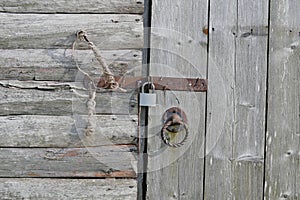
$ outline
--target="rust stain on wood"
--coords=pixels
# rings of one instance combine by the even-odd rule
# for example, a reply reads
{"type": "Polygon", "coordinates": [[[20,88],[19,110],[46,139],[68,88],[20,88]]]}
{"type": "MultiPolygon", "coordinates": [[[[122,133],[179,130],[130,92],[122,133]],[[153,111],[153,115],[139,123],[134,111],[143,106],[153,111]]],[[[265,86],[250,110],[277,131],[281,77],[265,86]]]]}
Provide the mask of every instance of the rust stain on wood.
{"type": "Polygon", "coordinates": [[[36,173],[32,172],[28,173],[27,172],[27,176],[32,177],[39,177],[40,175],[36,173]]]}
{"type": "Polygon", "coordinates": [[[73,171],[73,177],[89,177],[106,178],[136,178],[136,173],[133,171],[129,171],[130,170],[126,171],[117,171],[99,172],[81,172],[73,171]]]}
{"type": "Polygon", "coordinates": [[[78,154],[79,150],[80,149],[73,149],[75,150],[70,150],[63,154],[63,157],[67,156],[68,157],[74,157],[79,156],[79,152],[78,154]]]}
{"type": "Polygon", "coordinates": [[[123,177],[132,178],[136,177],[136,173],[133,171],[113,171],[115,172],[106,173],[102,174],[104,173],[96,173],[94,174],[96,178],[97,177],[115,177],[119,178],[123,177]]]}
{"type": "Polygon", "coordinates": [[[209,30],[207,26],[205,26],[202,30],[205,35],[208,35],[209,34],[209,30]]]}

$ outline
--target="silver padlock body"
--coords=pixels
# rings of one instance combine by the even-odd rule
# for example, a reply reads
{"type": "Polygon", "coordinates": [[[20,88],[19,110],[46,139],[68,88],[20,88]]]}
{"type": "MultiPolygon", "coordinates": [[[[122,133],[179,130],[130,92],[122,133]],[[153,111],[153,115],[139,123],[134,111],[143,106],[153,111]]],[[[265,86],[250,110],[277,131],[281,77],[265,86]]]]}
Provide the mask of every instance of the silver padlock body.
{"type": "Polygon", "coordinates": [[[151,107],[156,106],[156,94],[154,93],[140,93],[140,106],[146,106],[151,107]]]}

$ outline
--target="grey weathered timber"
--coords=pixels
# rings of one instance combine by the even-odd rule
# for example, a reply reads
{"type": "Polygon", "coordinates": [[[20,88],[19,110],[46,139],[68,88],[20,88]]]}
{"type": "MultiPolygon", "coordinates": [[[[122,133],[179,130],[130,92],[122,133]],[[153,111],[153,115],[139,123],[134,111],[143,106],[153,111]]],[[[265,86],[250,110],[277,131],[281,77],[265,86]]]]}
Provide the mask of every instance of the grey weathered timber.
{"type": "Polygon", "coordinates": [[[118,200],[132,200],[136,198],[136,181],[132,179],[34,179],[30,178],[18,179],[14,179],[2,178],[0,181],[0,195],[2,199],[31,200],[51,200],[55,199],[64,200],[74,199],[79,200],[93,199],[118,200]]]}
{"type": "Polygon", "coordinates": [[[0,4],[0,12],[26,13],[121,13],[136,13],[141,14],[143,11],[143,0],[100,0],[102,1],[96,0],[83,1],[69,0],[46,0],[42,1],[38,0],[25,0],[21,1],[17,0],[2,0],[0,4]]]}
{"type": "Polygon", "coordinates": [[[208,113],[207,150],[206,166],[205,199],[262,199],[263,189],[263,169],[265,126],[266,82],[268,27],[268,1],[245,1],[211,1],[209,68],[208,113]],[[225,97],[220,98],[224,93],[225,97]],[[216,125],[217,120],[219,124],[216,125]]]}
{"type": "Polygon", "coordinates": [[[137,116],[131,116],[130,119],[127,115],[123,116],[108,116],[110,115],[95,116],[96,122],[95,133],[89,136],[85,135],[84,131],[87,125],[87,116],[52,116],[30,115],[20,115],[16,116],[0,116],[0,146],[5,147],[73,147],[96,146],[119,144],[135,144],[137,135],[137,116]]]}
{"type": "MultiPolygon", "coordinates": [[[[75,33],[82,28],[88,32],[90,40],[100,49],[135,49],[142,48],[143,41],[142,16],[140,15],[118,14],[120,15],[112,14],[68,14],[20,14],[0,13],[0,23],[1,29],[0,33],[2,36],[0,39],[0,49],[33,49],[70,48],[75,38],[75,33]]],[[[84,48],[88,47],[85,43],[84,48]]]]}
{"type": "MultiPolygon", "coordinates": [[[[93,52],[90,50],[82,50],[76,51],[75,58],[72,57],[72,50],[70,49],[5,49],[0,50],[0,79],[3,80],[7,79],[28,80],[40,80],[63,81],[75,81],[78,71],[74,62],[74,58],[77,60],[80,67],[94,77],[99,77],[103,72],[101,67],[95,58],[93,52]]],[[[106,61],[114,75],[118,75],[121,76],[125,74],[131,73],[131,75],[140,75],[135,72],[141,69],[141,51],[137,50],[113,50],[111,51],[101,51],[101,54],[106,61]]]]}
{"type": "MultiPolygon", "coordinates": [[[[45,81],[14,81],[0,81],[0,115],[53,115],[57,116],[58,115],[87,114],[87,104],[88,96],[87,98],[88,91],[83,91],[79,89],[82,88],[82,82],[70,83],[72,82],[65,83],[45,81]],[[79,95],[72,91],[75,89],[79,95]],[[84,95],[86,96],[79,96],[84,95]]],[[[97,93],[96,98],[96,114],[136,114],[136,107],[137,103],[136,98],[136,94],[134,91],[120,92],[104,92],[106,91],[97,93]]]]}
{"type": "Polygon", "coordinates": [[[300,53],[299,26],[300,28],[299,14],[300,6],[299,1],[293,0],[291,1],[271,1],[270,12],[270,24],[269,71],[268,104],[266,149],[265,186],[265,199],[300,199],[300,118],[300,57],[300,53]]]}
{"type": "Polygon", "coordinates": [[[88,108],[87,103],[89,99],[88,78],[79,72],[74,61],[96,81],[103,75],[103,71],[86,42],[77,42],[74,58],[72,54],[72,45],[76,37],[76,32],[80,30],[86,30],[90,41],[97,46],[113,74],[117,76],[141,76],[141,49],[143,45],[143,0],[94,0],[86,1],[64,0],[41,1],[37,0],[2,0],[0,4],[0,154],[0,199],[106,199],[127,200],[136,199],[137,193],[136,173],[137,169],[137,95],[137,90],[128,90],[124,92],[98,89],[96,96],[96,111],[93,116],[88,116],[88,108]],[[85,131],[87,127],[95,129],[90,135],[86,135],[85,131]]]}
{"type": "Polygon", "coordinates": [[[209,43],[208,78],[209,80],[207,98],[207,122],[206,145],[205,172],[205,182],[204,199],[232,199],[232,178],[231,174],[232,140],[232,134],[234,126],[234,85],[235,43],[235,37],[237,26],[236,19],[237,1],[226,0],[222,1],[210,0],[210,16],[209,20],[210,24],[209,31],[209,43]]]}
{"type": "Polygon", "coordinates": [[[135,146],[131,145],[110,145],[110,146],[76,148],[0,148],[0,157],[1,161],[0,172],[0,177],[135,177],[134,164],[135,159],[134,154],[135,146]]]}
{"type": "Polygon", "coordinates": [[[252,1],[244,0],[239,0],[238,5],[236,50],[235,59],[235,83],[234,92],[235,114],[235,121],[233,135],[233,142],[232,146],[233,150],[233,158],[232,162],[233,166],[233,198],[238,199],[263,199],[264,153],[266,98],[267,62],[268,22],[268,0],[256,0],[252,1]]]}
{"type": "MultiPolygon", "coordinates": [[[[149,109],[148,150],[147,199],[159,199],[163,200],[170,199],[201,199],[203,194],[203,178],[205,119],[205,93],[195,93],[188,91],[177,92],[173,91],[157,91],[158,106],[149,109]],[[182,108],[187,115],[189,128],[189,139],[182,147],[178,148],[168,147],[161,142],[160,131],[162,127],[162,116],[166,109],[173,106],[182,108]]],[[[168,1],[153,1],[151,39],[150,75],[157,76],[168,77],[195,78],[204,78],[206,75],[207,61],[207,36],[201,31],[207,25],[208,9],[208,5],[206,0],[196,1],[166,0],[168,1]]]]}

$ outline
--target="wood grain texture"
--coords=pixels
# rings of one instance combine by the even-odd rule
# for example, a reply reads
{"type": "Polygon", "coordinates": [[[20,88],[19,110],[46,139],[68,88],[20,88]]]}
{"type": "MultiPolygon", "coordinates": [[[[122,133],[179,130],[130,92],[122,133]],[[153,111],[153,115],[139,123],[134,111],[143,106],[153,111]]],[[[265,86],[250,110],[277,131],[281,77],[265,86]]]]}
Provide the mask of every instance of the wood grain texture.
{"type": "Polygon", "coordinates": [[[31,200],[41,200],[39,199],[48,200],[56,199],[65,200],[74,199],[81,200],[92,199],[119,200],[132,200],[136,198],[136,181],[132,179],[34,179],[30,178],[18,179],[12,179],[2,178],[0,181],[0,195],[2,199],[31,200]]]}
{"type": "MultiPolygon", "coordinates": [[[[41,81],[39,80],[62,81],[75,81],[78,71],[74,62],[71,49],[9,49],[3,50],[0,50],[0,80],[7,80],[11,79],[18,80],[34,80],[41,81]]],[[[141,69],[141,51],[135,50],[115,50],[109,51],[105,51],[101,51],[101,54],[106,61],[113,73],[121,76],[125,74],[140,75],[135,73],[141,69]]],[[[76,59],[80,67],[94,77],[99,77],[103,72],[92,51],[90,50],[80,50],[76,52],[76,59]]]]}
{"type": "MultiPolygon", "coordinates": [[[[87,124],[87,92],[83,85],[85,80],[76,68],[71,53],[72,44],[75,38],[75,32],[81,29],[88,31],[89,39],[97,45],[115,75],[140,76],[141,64],[141,51],[143,40],[143,0],[106,0],[102,1],[94,0],[89,1],[59,0],[47,1],[29,0],[19,1],[2,0],[0,4],[0,78],[0,156],[1,163],[0,172],[0,199],[131,199],[135,199],[137,193],[136,180],[136,140],[137,124],[136,113],[137,96],[134,89],[125,93],[101,91],[97,93],[96,104],[96,114],[104,114],[91,117],[96,121],[95,133],[89,136],[83,134],[87,124]]],[[[76,58],[81,68],[89,72],[92,77],[100,78],[102,72],[91,50],[87,50],[87,44],[79,43],[76,58]]]]}
{"type": "Polygon", "coordinates": [[[90,136],[86,136],[84,131],[87,125],[87,116],[82,116],[76,115],[72,116],[52,116],[30,115],[21,115],[17,116],[0,116],[0,146],[5,147],[73,147],[96,146],[119,144],[135,144],[137,135],[137,116],[131,116],[130,119],[127,115],[123,116],[115,116],[101,115],[95,116],[96,122],[95,133],[90,136]]]}
{"type": "Polygon", "coordinates": [[[263,162],[264,154],[266,89],[267,54],[268,28],[268,1],[242,1],[228,2],[211,1],[210,35],[209,68],[209,78],[208,111],[209,115],[207,141],[206,179],[205,199],[262,199],[263,191],[263,180],[264,166],[263,162]],[[219,94],[225,94],[226,98],[223,98],[221,103],[219,94]],[[214,126],[218,118],[221,119],[219,126],[214,126]],[[220,112],[225,111],[224,118],[220,118],[220,112]],[[220,87],[220,83],[225,85],[220,87]],[[220,188],[220,185],[225,186],[220,188]]]}
{"type": "MultiPolygon", "coordinates": [[[[204,137],[205,131],[205,93],[194,93],[187,91],[176,92],[174,91],[157,92],[158,106],[149,109],[148,154],[147,195],[147,199],[157,199],[158,196],[161,200],[171,199],[202,199],[203,189],[204,137]],[[161,142],[160,131],[162,127],[162,114],[169,108],[174,106],[182,108],[187,115],[189,127],[189,139],[182,147],[178,148],[168,147],[161,142]]],[[[199,1],[192,1],[168,0],[166,1],[153,1],[151,39],[151,54],[150,75],[154,76],[187,78],[191,77],[203,78],[206,76],[207,52],[207,36],[202,32],[202,28],[207,24],[208,9],[207,0],[199,1]]],[[[185,133],[178,133],[178,138],[179,136],[185,133]]]]}
{"type": "Polygon", "coordinates": [[[0,4],[0,12],[23,13],[99,13],[136,13],[140,14],[143,13],[143,0],[100,0],[102,1],[96,0],[85,1],[67,0],[47,0],[43,1],[35,0],[26,0],[22,1],[14,0],[2,0],[0,4]]]}
{"type": "Polygon", "coordinates": [[[266,158],[266,166],[265,199],[300,199],[300,158],[299,160],[300,152],[300,84],[300,48],[299,34],[300,30],[299,12],[300,6],[299,1],[293,0],[291,1],[271,1],[270,12],[271,19],[270,24],[269,71],[268,108],[268,114],[266,158]]]}
{"type": "Polygon", "coordinates": [[[238,0],[238,21],[236,45],[235,88],[234,92],[235,104],[235,122],[233,136],[233,173],[234,183],[233,194],[235,199],[263,199],[264,156],[264,152],[266,101],[267,60],[268,24],[268,0],[258,0],[254,1],[238,0]]]}
{"type": "MultiPolygon", "coordinates": [[[[66,83],[43,81],[14,81],[0,81],[0,115],[55,115],[53,116],[80,114],[87,115],[87,108],[86,103],[88,99],[87,96],[88,92],[80,89],[83,88],[82,82],[66,83]],[[81,95],[86,95],[82,97],[73,92],[74,88],[81,95]]],[[[121,92],[107,92],[102,92],[96,94],[96,114],[114,114],[116,115],[121,114],[137,114],[137,97],[135,91],[121,92]]]]}
{"type": "Polygon", "coordinates": [[[212,0],[210,3],[210,14],[209,41],[208,76],[209,82],[208,86],[207,109],[207,128],[206,139],[205,186],[204,199],[233,199],[232,188],[231,160],[232,156],[232,134],[234,126],[234,85],[235,43],[235,37],[232,33],[236,33],[237,26],[236,21],[236,16],[237,2],[229,0],[221,1],[212,0]]]}
{"type": "MultiPolygon", "coordinates": [[[[75,34],[78,30],[82,29],[87,31],[90,39],[99,49],[137,49],[142,48],[143,40],[142,17],[141,15],[111,14],[97,14],[93,15],[89,14],[36,14],[20,14],[0,13],[1,36],[2,34],[4,36],[0,38],[0,48],[3,49],[53,49],[51,48],[62,49],[71,48],[73,42],[75,38],[75,34]]],[[[84,47],[87,48],[85,43],[84,47]]]]}
{"type": "Polygon", "coordinates": [[[0,148],[0,156],[1,160],[0,173],[0,177],[135,177],[134,164],[135,159],[133,151],[137,148],[131,145],[120,145],[116,146],[89,147],[81,148],[0,148]]]}

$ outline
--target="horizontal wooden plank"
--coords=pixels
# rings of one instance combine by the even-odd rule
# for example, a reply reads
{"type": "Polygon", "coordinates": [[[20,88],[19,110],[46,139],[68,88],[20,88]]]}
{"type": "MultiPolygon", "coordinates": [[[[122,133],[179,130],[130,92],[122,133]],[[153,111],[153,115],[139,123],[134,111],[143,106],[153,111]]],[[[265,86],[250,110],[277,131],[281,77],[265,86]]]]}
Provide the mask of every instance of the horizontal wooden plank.
{"type": "Polygon", "coordinates": [[[15,199],[46,200],[51,200],[55,199],[64,200],[74,199],[79,200],[94,199],[117,200],[131,200],[136,199],[136,180],[132,179],[36,179],[28,178],[20,179],[8,178],[0,179],[0,193],[1,199],[15,199]]]}
{"type": "Polygon", "coordinates": [[[5,147],[74,147],[95,146],[119,144],[135,144],[137,135],[137,116],[114,116],[104,115],[95,117],[96,125],[94,135],[86,136],[84,131],[87,125],[87,116],[52,116],[30,115],[20,115],[16,116],[0,116],[0,146],[5,147]]]}
{"type": "Polygon", "coordinates": [[[0,49],[28,49],[71,48],[73,42],[75,38],[75,33],[82,28],[88,32],[90,40],[100,49],[138,49],[143,47],[143,30],[142,15],[116,14],[68,14],[20,14],[0,13],[0,22],[1,28],[0,33],[2,36],[0,39],[0,49]]]}
{"type": "MultiPolygon", "coordinates": [[[[72,49],[4,49],[0,49],[0,80],[10,79],[25,80],[40,80],[63,81],[74,81],[78,72],[72,56],[72,49]]],[[[138,50],[113,50],[111,51],[107,50],[100,52],[114,74],[120,76],[129,74],[136,75],[141,68],[141,59],[142,53],[138,50]]],[[[90,50],[81,50],[76,52],[76,59],[80,67],[90,74],[92,76],[98,77],[102,74],[102,70],[94,56],[93,52],[90,50]]]]}
{"type": "MultiPolygon", "coordinates": [[[[57,116],[62,115],[87,114],[87,103],[88,97],[84,96],[82,97],[76,94],[73,89],[81,86],[82,82],[67,83],[63,83],[44,81],[0,81],[0,115],[53,115],[57,116]]],[[[137,114],[137,94],[133,91],[129,91],[127,92],[105,92],[97,93],[96,98],[96,113],[99,114],[137,114]]],[[[82,95],[87,95],[89,91],[83,91],[79,90],[75,90],[82,95]]]]}
{"type": "Polygon", "coordinates": [[[83,148],[0,148],[0,158],[1,162],[0,171],[0,177],[135,177],[134,165],[135,161],[134,153],[131,151],[135,151],[136,147],[132,145],[120,145],[116,146],[87,147],[83,148]]]}
{"type": "Polygon", "coordinates": [[[100,0],[102,1],[94,0],[85,1],[69,0],[46,0],[42,1],[38,0],[21,0],[23,1],[15,0],[2,0],[0,3],[0,12],[4,12],[27,13],[27,12],[34,13],[143,13],[143,0],[100,0]]]}

